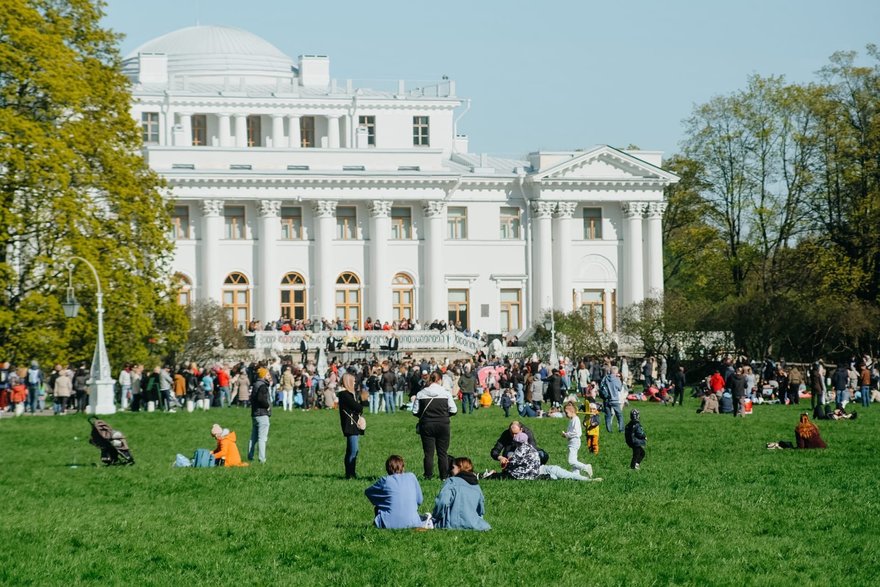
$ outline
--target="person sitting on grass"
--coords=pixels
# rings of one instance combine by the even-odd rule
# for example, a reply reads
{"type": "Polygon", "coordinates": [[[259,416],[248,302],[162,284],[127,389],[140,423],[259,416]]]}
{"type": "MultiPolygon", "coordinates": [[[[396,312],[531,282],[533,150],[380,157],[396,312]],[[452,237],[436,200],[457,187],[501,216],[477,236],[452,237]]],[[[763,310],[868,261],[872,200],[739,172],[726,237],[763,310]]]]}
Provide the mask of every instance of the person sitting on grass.
{"type": "Polygon", "coordinates": [[[396,455],[390,455],[386,461],[385,466],[387,474],[365,490],[365,495],[374,506],[375,516],[374,522],[377,528],[390,529],[420,528],[427,527],[425,522],[430,522],[430,514],[424,519],[419,515],[418,508],[423,503],[423,495],[416,476],[412,473],[405,472],[405,463],[403,457],[396,455]]]}
{"type": "Polygon", "coordinates": [[[535,438],[531,430],[527,427],[523,426],[520,421],[515,420],[510,423],[508,427],[500,436],[491,450],[490,453],[491,458],[500,462],[503,469],[507,464],[508,456],[515,450],[516,446],[513,440],[515,434],[522,432],[526,435],[529,444],[536,448],[539,454],[542,463],[546,463],[547,459],[546,453],[537,447],[535,438]]]}
{"type": "Polygon", "coordinates": [[[467,457],[454,458],[451,471],[453,475],[445,481],[436,499],[432,516],[435,528],[471,530],[488,530],[492,528],[483,518],[485,511],[484,497],[479,485],[477,476],[473,473],[473,462],[467,457]]]}
{"type": "Polygon", "coordinates": [[[241,459],[239,451],[236,444],[236,436],[235,432],[228,429],[222,429],[219,424],[215,423],[211,430],[211,434],[217,441],[217,447],[212,453],[215,459],[215,466],[235,467],[236,466],[248,466],[248,463],[243,463],[241,459]]]}
{"type": "Polygon", "coordinates": [[[712,413],[719,414],[719,394],[710,390],[701,400],[701,406],[696,412],[700,414],[712,413]]]}
{"type": "Polygon", "coordinates": [[[483,479],[512,479],[521,480],[550,479],[554,480],[565,479],[588,482],[593,481],[602,481],[602,478],[592,478],[580,475],[579,472],[570,472],[556,465],[542,465],[538,451],[531,445],[525,433],[520,432],[512,436],[516,448],[508,457],[504,469],[499,473],[495,471],[488,471],[484,474],[483,479]]]}
{"type": "Polygon", "coordinates": [[[810,421],[808,414],[805,412],[800,415],[800,420],[795,429],[795,444],[786,441],[772,442],[767,445],[767,449],[791,449],[795,448],[802,449],[823,449],[828,447],[820,435],[818,427],[814,423],[810,421]]]}

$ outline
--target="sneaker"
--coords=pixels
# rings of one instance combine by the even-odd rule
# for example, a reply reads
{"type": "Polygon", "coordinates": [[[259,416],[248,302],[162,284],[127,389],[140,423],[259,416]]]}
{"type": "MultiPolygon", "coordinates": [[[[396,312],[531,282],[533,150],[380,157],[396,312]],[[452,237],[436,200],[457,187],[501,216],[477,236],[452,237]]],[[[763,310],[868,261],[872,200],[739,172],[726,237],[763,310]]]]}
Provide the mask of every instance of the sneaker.
{"type": "Polygon", "coordinates": [[[176,409],[170,409],[169,408],[168,413],[176,413],[176,409]]]}
{"type": "Polygon", "coordinates": [[[640,464],[638,463],[636,463],[633,467],[634,470],[639,470],[640,468],[640,464]]]}
{"type": "Polygon", "coordinates": [[[593,469],[591,465],[590,464],[586,464],[586,469],[585,471],[587,476],[591,478],[593,477],[593,469]]]}
{"type": "Polygon", "coordinates": [[[590,481],[593,482],[599,482],[603,481],[603,478],[591,478],[590,481]]]}

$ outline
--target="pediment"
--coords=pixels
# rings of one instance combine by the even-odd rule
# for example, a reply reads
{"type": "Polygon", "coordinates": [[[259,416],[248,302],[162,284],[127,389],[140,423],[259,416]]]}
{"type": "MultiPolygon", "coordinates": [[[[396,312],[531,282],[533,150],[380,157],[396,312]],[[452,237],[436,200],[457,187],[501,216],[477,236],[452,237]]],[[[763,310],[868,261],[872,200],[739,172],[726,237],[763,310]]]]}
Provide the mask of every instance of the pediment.
{"type": "Polygon", "coordinates": [[[608,146],[602,146],[570,158],[532,176],[532,180],[537,182],[548,181],[659,181],[674,183],[678,181],[678,177],[632,155],[608,146]]]}

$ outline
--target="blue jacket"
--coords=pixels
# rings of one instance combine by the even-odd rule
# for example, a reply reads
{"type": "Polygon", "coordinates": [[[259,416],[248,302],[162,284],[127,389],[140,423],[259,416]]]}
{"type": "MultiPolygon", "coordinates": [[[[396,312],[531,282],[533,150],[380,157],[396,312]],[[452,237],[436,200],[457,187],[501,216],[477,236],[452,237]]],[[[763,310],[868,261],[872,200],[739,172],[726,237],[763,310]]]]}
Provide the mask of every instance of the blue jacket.
{"type": "Polygon", "coordinates": [[[622,396],[621,398],[622,384],[621,379],[617,376],[610,374],[603,378],[601,385],[605,385],[609,396],[609,403],[618,404],[622,404],[622,396]]]}
{"type": "Polygon", "coordinates": [[[422,491],[414,474],[405,472],[400,474],[390,475],[381,478],[365,490],[365,495],[375,507],[376,514],[375,523],[377,528],[396,529],[420,527],[422,523],[418,511],[418,507],[423,501],[422,491]]]}
{"type": "Polygon", "coordinates": [[[474,530],[490,530],[490,526],[483,518],[484,512],[484,496],[473,473],[460,473],[460,475],[448,478],[444,483],[436,499],[433,515],[435,528],[474,530]]]}

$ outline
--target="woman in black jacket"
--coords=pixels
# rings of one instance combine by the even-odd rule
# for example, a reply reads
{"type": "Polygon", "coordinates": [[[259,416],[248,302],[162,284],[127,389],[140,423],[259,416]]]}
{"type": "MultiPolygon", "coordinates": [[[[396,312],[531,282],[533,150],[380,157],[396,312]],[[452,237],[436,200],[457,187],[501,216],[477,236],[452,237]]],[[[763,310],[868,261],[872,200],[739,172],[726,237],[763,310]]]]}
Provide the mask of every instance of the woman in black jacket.
{"type": "Polygon", "coordinates": [[[344,459],[345,475],[346,479],[356,479],[356,465],[359,448],[359,436],[364,434],[364,430],[358,428],[357,423],[363,411],[363,406],[356,396],[356,377],[350,373],[345,373],[342,377],[342,388],[338,395],[338,405],[342,432],[346,439],[346,450],[344,459]]]}

